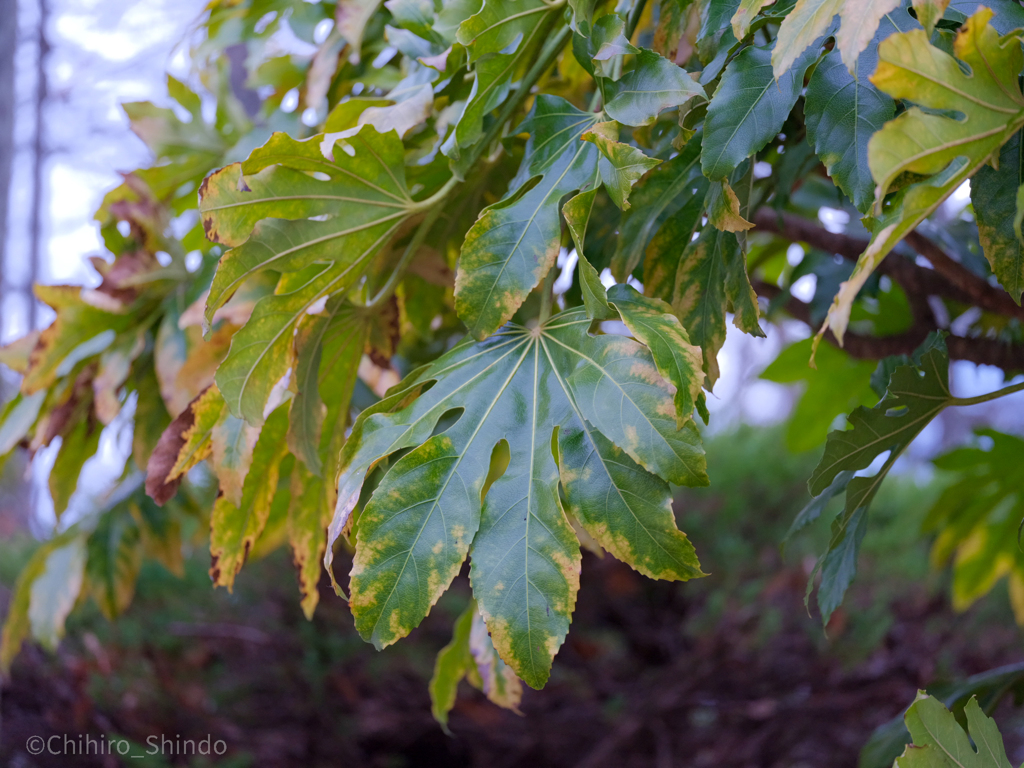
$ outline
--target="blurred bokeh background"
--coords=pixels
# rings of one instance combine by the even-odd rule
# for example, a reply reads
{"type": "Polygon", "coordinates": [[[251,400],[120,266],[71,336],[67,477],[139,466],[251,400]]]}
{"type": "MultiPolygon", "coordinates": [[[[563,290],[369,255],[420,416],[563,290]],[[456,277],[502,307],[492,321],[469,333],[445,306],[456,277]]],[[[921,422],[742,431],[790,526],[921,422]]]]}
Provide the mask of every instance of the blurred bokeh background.
{"type": "MultiPolygon", "coordinates": [[[[920,524],[944,482],[927,461],[984,423],[1017,435],[1024,432],[1024,397],[946,412],[917,439],[880,496],[852,596],[824,632],[802,605],[806,579],[829,534],[826,524],[784,549],[779,544],[795,513],[809,500],[804,485],[819,451],[790,452],[800,441],[786,422],[806,388],[782,362],[763,374],[783,349],[807,336],[804,326],[781,324],[763,341],[731,332],[722,357],[722,376],[711,403],[709,466],[713,487],[679,496],[679,524],[697,543],[709,579],[684,586],[649,582],[619,563],[586,554],[580,605],[571,635],[545,692],[526,692],[522,717],[497,709],[475,693],[460,699],[452,716],[453,737],[445,736],[431,718],[425,683],[467,591],[464,577],[408,642],[379,654],[358,639],[345,606],[327,589],[314,622],[301,618],[288,557],[281,552],[247,566],[233,595],[210,589],[205,551],[191,552],[183,581],[151,562],[144,566],[134,605],[113,625],[88,605],[72,616],[67,639],[55,656],[28,646],[3,691],[0,760],[5,766],[117,765],[119,757],[27,758],[20,747],[30,735],[85,732],[125,736],[144,754],[148,734],[213,734],[231,746],[226,758],[147,758],[145,765],[304,766],[334,765],[639,766],[852,766],[873,730],[901,712],[919,687],[939,685],[1021,660],[1020,638],[1002,585],[964,615],[949,606],[947,573],[931,569],[920,524]]],[[[31,283],[87,284],[98,279],[85,260],[104,250],[92,212],[125,171],[147,163],[148,149],[130,130],[120,102],[147,100],[168,107],[164,73],[190,79],[189,40],[204,5],[197,0],[0,0],[0,341],[8,342],[51,322],[50,310],[33,299],[31,283]]],[[[47,462],[8,461],[0,478],[0,616],[19,568],[55,525],[46,488],[47,462]]],[[[131,437],[112,423],[62,522],[65,526],[110,490],[130,451],[131,437]]],[[[1001,372],[958,361],[952,368],[954,390],[965,397],[1001,385],[1001,372]]],[[[1024,759],[1024,723],[1007,703],[999,716],[1014,760],[1024,759]]],[[[272,43],[297,56],[312,56],[316,49],[283,29],[272,43]]],[[[959,217],[970,199],[964,190],[947,203],[942,216],[959,217]]],[[[240,100],[252,99],[240,60],[233,81],[240,100]]],[[[17,376],[3,368],[0,383],[4,400],[18,387],[17,376]]],[[[836,211],[821,210],[823,225],[842,227],[836,211]]]]}

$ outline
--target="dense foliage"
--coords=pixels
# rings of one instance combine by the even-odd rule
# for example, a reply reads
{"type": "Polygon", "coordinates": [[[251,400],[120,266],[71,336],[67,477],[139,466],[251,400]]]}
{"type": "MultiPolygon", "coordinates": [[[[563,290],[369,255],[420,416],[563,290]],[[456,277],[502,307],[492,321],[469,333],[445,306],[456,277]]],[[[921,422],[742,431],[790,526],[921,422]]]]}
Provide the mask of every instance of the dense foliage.
{"type": "MultiPolygon", "coordinates": [[[[323,562],[363,637],[383,649],[416,628],[469,559],[473,598],[440,656],[431,691],[442,724],[464,676],[504,707],[518,705],[521,681],[541,688],[569,628],[579,582],[581,546],[612,554],[651,578],[682,580],[703,576],[696,552],[672,515],[673,486],[708,484],[698,418],[705,423],[729,316],[741,332],[763,337],[766,323],[791,317],[818,334],[784,353],[766,375],[780,381],[809,380],[790,432],[797,449],[816,448],[837,416],[849,411],[848,428],[831,432],[794,532],[846,497],[821,560],[817,604],[826,623],[852,581],[872,499],[899,455],[940,411],[1024,390],[1019,384],[976,398],[958,398],[949,389],[950,358],[1000,366],[1008,375],[1023,368],[1024,185],[1021,7],[1011,0],[990,3],[881,0],[633,0],[409,0],[320,2],[242,0],[211,3],[193,42],[194,83],[167,78],[173,108],[127,103],[130,124],[156,157],[108,194],[97,216],[113,260],[95,258],[99,287],[38,287],[57,320],[0,353],[24,381],[0,423],[0,451],[59,445],[49,481],[59,528],[23,571],[4,631],[0,660],[6,668],[27,635],[54,646],[76,601],[89,594],[111,618],[129,604],[143,557],[180,569],[182,537],[209,534],[213,583],[230,588],[247,557],[288,543],[295,555],[303,609],[313,614],[323,562]],[[103,430],[133,424],[133,455],[109,504],[64,523],[60,520],[103,430]],[[247,83],[263,100],[248,112],[225,52],[244,46],[247,83]],[[314,56],[281,55],[274,42],[284,29],[318,46],[314,56]],[[971,214],[931,217],[970,177],[971,214]],[[347,595],[331,569],[337,546],[355,548],[347,595]],[[802,302],[790,288],[813,275],[813,298],[802,302]],[[826,229],[817,217],[826,206],[845,227],[826,229]]],[[[988,432],[992,450],[969,446],[940,459],[940,467],[962,473],[929,515],[937,561],[955,558],[954,601],[966,606],[1008,574],[1017,614],[1024,620],[1024,566],[1013,535],[1020,517],[1019,439],[988,432]]]]}

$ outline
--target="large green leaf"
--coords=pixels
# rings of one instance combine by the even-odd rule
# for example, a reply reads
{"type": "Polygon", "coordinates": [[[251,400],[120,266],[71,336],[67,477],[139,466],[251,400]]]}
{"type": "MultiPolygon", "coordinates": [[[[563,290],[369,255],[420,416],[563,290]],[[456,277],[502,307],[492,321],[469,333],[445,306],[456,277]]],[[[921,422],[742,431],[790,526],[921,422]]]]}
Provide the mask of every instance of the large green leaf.
{"type": "Polygon", "coordinates": [[[245,326],[234,335],[229,353],[216,372],[215,380],[231,413],[257,426],[263,422],[265,409],[273,389],[294,363],[296,358],[294,339],[296,327],[317,303],[342,290],[350,283],[351,275],[349,268],[339,264],[316,264],[298,273],[288,273],[282,276],[276,293],[259,300],[245,326]]]}
{"type": "Polygon", "coordinates": [[[830,327],[841,341],[854,299],[872,272],[899,241],[937,208],[945,198],[985,164],[998,159],[999,148],[1024,125],[1024,100],[1016,81],[1024,63],[1024,55],[1015,36],[1001,38],[989,22],[993,12],[983,8],[968,20],[953,43],[956,58],[930,44],[922,28],[889,36],[878,48],[879,64],[871,83],[893,97],[911,100],[922,107],[911,107],[876,133],[869,142],[869,164],[876,183],[876,211],[881,215],[883,200],[898,178],[921,179],[900,190],[875,225],[871,242],[835,299],[821,332],[830,327]],[[957,59],[969,66],[971,75],[965,73],[957,59]]]}
{"type": "MultiPolygon", "coordinates": [[[[869,79],[877,63],[877,46],[871,46],[858,59],[856,79],[848,70],[835,50],[825,55],[816,68],[808,84],[805,100],[805,110],[808,138],[829,174],[860,211],[867,213],[874,198],[874,185],[868,166],[868,144],[871,136],[895,115],[895,101],[872,85],[869,79]]],[[[883,21],[883,29],[891,32],[891,25],[883,21]]]]}
{"type": "Polygon", "coordinates": [[[857,72],[859,55],[875,39],[881,20],[900,5],[901,0],[797,0],[793,9],[784,19],[779,29],[776,46],[772,58],[775,75],[779,77],[788,70],[806,49],[828,32],[836,15],[840,17],[839,29],[835,36],[836,50],[850,73],[857,72]]]}
{"type": "Polygon", "coordinates": [[[498,653],[524,681],[537,688],[546,680],[552,659],[565,636],[578,589],[579,551],[575,535],[559,504],[559,479],[569,500],[592,492],[599,479],[617,499],[603,498],[604,515],[588,505],[580,524],[614,553],[639,569],[682,580],[700,574],[696,561],[663,503],[639,499],[656,483],[705,484],[704,457],[692,421],[677,430],[671,387],[661,378],[647,349],[626,337],[588,334],[590,321],[582,309],[556,315],[536,331],[513,325],[481,343],[464,342],[408,379],[397,392],[360,416],[343,453],[338,502],[328,542],[334,542],[358,498],[367,472],[387,455],[413,448],[389,468],[355,524],[356,551],[351,580],[351,604],[360,633],[381,648],[404,636],[423,618],[471,553],[473,589],[498,653]],[[493,449],[503,442],[511,456],[506,470],[487,487],[493,449]],[[432,382],[410,405],[406,399],[432,382]],[[558,463],[552,445],[557,431],[558,463]],[[575,439],[571,452],[560,445],[575,439]]]}
{"type": "Polygon", "coordinates": [[[503,200],[485,209],[466,236],[460,257],[455,294],[457,312],[477,339],[485,338],[510,319],[526,297],[554,265],[559,250],[560,234],[559,204],[562,198],[593,179],[598,153],[594,144],[579,138],[596,123],[597,116],[577,109],[560,97],[542,94],[538,96],[529,115],[516,131],[530,135],[520,170],[503,200]],[[538,181],[526,192],[521,191],[524,184],[539,177],[538,181]]]}
{"type": "MultiPolygon", "coordinates": [[[[200,193],[204,227],[209,238],[235,247],[222,257],[207,299],[206,322],[211,324],[215,311],[225,303],[243,282],[265,270],[295,272],[316,262],[333,263],[344,269],[332,290],[339,291],[357,281],[375,255],[416,208],[405,185],[403,145],[394,132],[381,134],[367,124],[356,134],[324,149],[333,154],[333,160],[323,155],[320,136],[300,142],[283,133],[274,134],[268,143],[254,151],[244,163],[231,165],[211,175],[204,183],[200,193]]],[[[226,397],[233,412],[238,413],[231,397],[226,397]]]]}
{"type": "Polygon", "coordinates": [[[29,593],[27,616],[33,637],[49,650],[54,651],[65,631],[65,621],[77,601],[83,584],[86,559],[86,539],[79,531],[67,536],[56,537],[50,547],[44,547],[42,553],[44,560],[36,576],[27,587],[29,593]]]}
{"type": "Polygon", "coordinates": [[[702,356],[700,348],[691,344],[688,335],[668,304],[657,299],[644,297],[629,285],[617,284],[608,293],[609,300],[633,335],[650,349],[659,373],[676,388],[674,399],[676,410],[677,425],[681,428],[692,416],[692,412],[702,387],[702,356]]]}
{"type": "Polygon", "coordinates": [[[705,97],[704,90],[690,75],[687,71],[654,52],[641,48],[636,57],[634,68],[608,89],[608,99],[605,109],[606,113],[615,120],[625,125],[638,126],[652,123],[662,110],[683,104],[695,97],[705,97]]]}
{"type": "Polygon", "coordinates": [[[56,311],[55,321],[41,333],[30,355],[29,368],[22,381],[21,390],[26,396],[47,388],[60,376],[65,376],[73,370],[75,365],[88,357],[100,353],[112,344],[117,334],[130,329],[137,320],[135,315],[118,306],[121,302],[111,301],[100,304],[91,302],[87,292],[78,286],[53,286],[35,285],[34,290],[36,297],[56,311]]]}
{"type": "Polygon", "coordinates": [[[994,721],[981,710],[976,698],[972,697],[964,708],[970,739],[951,712],[937,699],[920,690],[915,700],[903,718],[914,741],[895,762],[895,768],[1011,768],[1002,738],[994,721]]]}
{"type": "MultiPolygon", "coordinates": [[[[0,639],[0,674],[8,677],[12,663],[22,644],[33,632],[33,621],[29,614],[36,583],[50,569],[50,560],[53,555],[66,564],[67,556],[58,553],[69,551],[78,552],[78,558],[72,558],[72,565],[84,566],[84,546],[76,531],[70,531],[62,534],[44,543],[37,549],[19,574],[13,588],[0,639]]],[[[67,571],[67,576],[72,582],[69,589],[63,589],[51,579],[51,608],[61,614],[59,622],[62,628],[64,618],[77,598],[82,576],[81,570],[67,571]],[[70,600],[60,597],[66,594],[70,594],[70,600]]]]}
{"type": "Polygon", "coordinates": [[[978,234],[986,257],[998,280],[1019,305],[1024,287],[1024,243],[1019,236],[1015,222],[1018,210],[1017,202],[1018,192],[1024,185],[1024,142],[1019,131],[1003,147],[1000,153],[997,168],[983,166],[971,181],[971,198],[978,226],[978,234]]]}
{"type": "MultiPolygon", "coordinates": [[[[302,599],[301,604],[307,619],[311,619],[319,598],[318,586],[322,573],[322,559],[326,541],[326,530],[330,514],[323,479],[315,476],[299,462],[295,462],[291,477],[287,479],[290,484],[287,515],[287,528],[295,565],[298,571],[302,599]]],[[[283,494],[280,489],[274,500],[275,505],[283,494]]],[[[281,483],[286,480],[282,472],[281,483]]]]}
{"type": "Polygon", "coordinates": [[[831,431],[827,440],[824,455],[809,480],[809,489],[814,497],[826,493],[839,474],[867,469],[881,454],[890,453],[882,467],[872,476],[852,478],[847,485],[844,509],[832,524],[832,534],[827,551],[816,567],[822,571],[822,582],[818,594],[818,603],[824,622],[841,603],[844,595],[855,574],[857,553],[866,528],[867,510],[892,466],[910,443],[942,410],[955,402],[948,384],[948,356],[944,344],[936,339],[920,359],[920,366],[907,365],[896,368],[890,380],[886,396],[873,408],[859,407],[849,415],[850,429],[831,431]]]}
{"type": "Polygon", "coordinates": [[[64,436],[50,473],[48,482],[53,502],[55,515],[59,519],[68,506],[70,500],[76,489],[85,462],[96,454],[102,429],[98,423],[90,417],[81,419],[68,434],[64,436]]]}
{"type": "Polygon", "coordinates": [[[710,180],[726,179],[747,157],[761,149],[778,134],[801,93],[805,71],[816,58],[816,51],[808,50],[777,81],[773,73],[771,59],[773,51],[769,47],[749,46],[729,63],[709,105],[702,143],[702,170],[710,180]]]}

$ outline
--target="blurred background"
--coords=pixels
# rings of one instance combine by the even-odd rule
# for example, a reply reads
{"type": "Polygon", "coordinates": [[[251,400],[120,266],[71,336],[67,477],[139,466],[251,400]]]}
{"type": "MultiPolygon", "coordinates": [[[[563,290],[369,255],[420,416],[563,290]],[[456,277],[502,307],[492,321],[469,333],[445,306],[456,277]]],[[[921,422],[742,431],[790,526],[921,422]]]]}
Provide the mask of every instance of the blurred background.
{"type": "MultiPolygon", "coordinates": [[[[772,325],[765,341],[730,332],[714,397],[708,451],[712,488],[681,493],[676,506],[680,526],[690,535],[711,578],[683,586],[650,582],[615,561],[586,553],[577,619],[545,692],[526,692],[520,716],[498,709],[474,692],[458,700],[447,737],[431,718],[425,683],[469,590],[464,575],[410,641],[379,654],[357,638],[346,606],[322,583],[323,600],[313,622],[305,622],[295,598],[291,562],[281,551],[246,567],[233,594],[210,590],[205,550],[191,551],[183,580],[152,563],[144,565],[134,605],[113,625],[89,604],[72,615],[67,638],[54,656],[28,646],[1,692],[0,762],[8,766],[118,765],[117,757],[28,757],[21,747],[32,734],[94,733],[127,738],[147,765],[300,766],[339,765],[636,766],[852,766],[874,730],[901,713],[917,691],[1021,661],[1020,638],[1003,584],[964,614],[950,608],[948,572],[932,569],[921,523],[945,481],[928,460],[965,440],[979,423],[1024,434],[1024,397],[946,412],[915,441],[877,502],[852,595],[824,632],[802,605],[807,577],[828,537],[827,522],[782,549],[779,544],[795,514],[809,499],[804,484],[821,450],[790,451],[803,443],[786,421],[808,386],[783,359],[765,372],[783,349],[807,336],[803,325],[772,325]],[[146,738],[154,734],[215,735],[230,746],[222,758],[146,756],[146,738]]],[[[176,108],[166,94],[165,72],[188,78],[190,34],[204,7],[198,0],[0,0],[0,341],[7,343],[51,322],[52,312],[33,298],[31,284],[87,284],[98,279],[85,260],[104,251],[92,213],[125,171],[147,163],[148,149],[129,129],[120,102],[145,100],[176,108]]],[[[0,476],[0,616],[17,574],[37,543],[54,532],[45,458],[31,469],[16,456],[0,476]]],[[[61,524],[104,497],[123,468],[132,441],[111,424],[61,524]]],[[[965,397],[1000,386],[1002,372],[957,361],[952,372],[954,392],[965,397]]],[[[1024,721],[1008,701],[998,715],[1013,761],[1024,760],[1024,721]]],[[[317,50],[284,29],[273,43],[300,57],[317,50]]],[[[969,218],[967,189],[946,204],[941,216],[969,218]]],[[[0,369],[3,400],[18,388],[17,376],[0,369]]],[[[251,98],[240,62],[233,83],[242,102],[251,98]]],[[[837,213],[822,209],[823,225],[843,227],[837,213]]]]}

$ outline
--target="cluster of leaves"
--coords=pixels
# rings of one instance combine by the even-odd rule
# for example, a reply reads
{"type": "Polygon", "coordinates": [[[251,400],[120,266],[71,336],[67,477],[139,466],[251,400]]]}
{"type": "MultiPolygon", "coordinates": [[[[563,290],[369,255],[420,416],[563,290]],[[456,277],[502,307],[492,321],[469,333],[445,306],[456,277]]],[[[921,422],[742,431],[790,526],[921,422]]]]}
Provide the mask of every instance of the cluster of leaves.
{"type": "MultiPolygon", "coordinates": [[[[1003,361],[1018,359],[1024,267],[1017,201],[1022,183],[1019,27],[1024,11],[1011,0],[985,8],[967,1],[751,0],[448,0],[226,1],[211,3],[194,50],[195,89],[167,80],[178,110],[126,104],[133,128],[157,158],[108,195],[97,217],[114,261],[94,260],[103,282],[96,289],[39,288],[58,316],[52,326],[5,349],[1,360],[23,375],[22,390],[2,416],[0,450],[59,444],[51,484],[60,532],[25,572],[3,637],[5,666],[24,636],[55,639],[77,596],[92,593],[112,615],[128,603],[139,557],[178,548],[182,514],[209,531],[213,581],[230,589],[247,556],[290,542],[306,611],[316,609],[322,559],[333,582],[335,548],[354,547],[349,601],[359,632],[380,648],[405,636],[422,620],[469,559],[474,598],[440,657],[431,690],[442,723],[464,677],[502,706],[516,707],[523,682],[541,688],[568,630],[579,584],[580,546],[610,553],[652,578],[683,580],[703,576],[693,547],[672,516],[672,486],[708,483],[696,414],[706,423],[729,313],[739,331],[762,337],[762,322],[784,311],[875,359],[888,356],[895,335],[909,354],[943,321],[923,294],[958,320],[960,350],[999,343],[1003,361]],[[949,259],[966,280],[922,269],[894,250],[971,176],[981,259],[949,259]],[[103,427],[131,421],[135,442],[116,502],[60,520],[103,427]],[[862,219],[870,240],[832,235],[808,220],[825,204],[862,219]],[[224,51],[245,46],[248,85],[265,95],[260,107],[246,111],[224,51]],[[284,28],[317,47],[313,56],[280,55],[277,33],[284,28]],[[789,290],[809,274],[818,282],[808,305],[789,290]],[[786,257],[792,241],[813,246],[796,267],[786,257]],[[207,504],[200,493],[212,476],[219,493],[207,504]],[[568,287],[552,292],[559,266],[568,287]]],[[[851,580],[871,498],[902,449],[946,406],[965,404],[948,391],[946,342],[934,334],[910,357],[882,361],[879,406],[854,411],[851,430],[832,434],[796,528],[819,515],[830,497],[847,494],[821,569],[820,607],[826,620],[851,580]],[[888,450],[889,458],[875,477],[853,477],[888,450]]],[[[847,386],[814,416],[815,435],[864,394],[847,386]]],[[[941,552],[956,550],[991,508],[981,501],[972,523],[946,522],[941,552]]],[[[818,359],[841,379],[856,364],[842,351],[822,348],[818,359]]]]}

